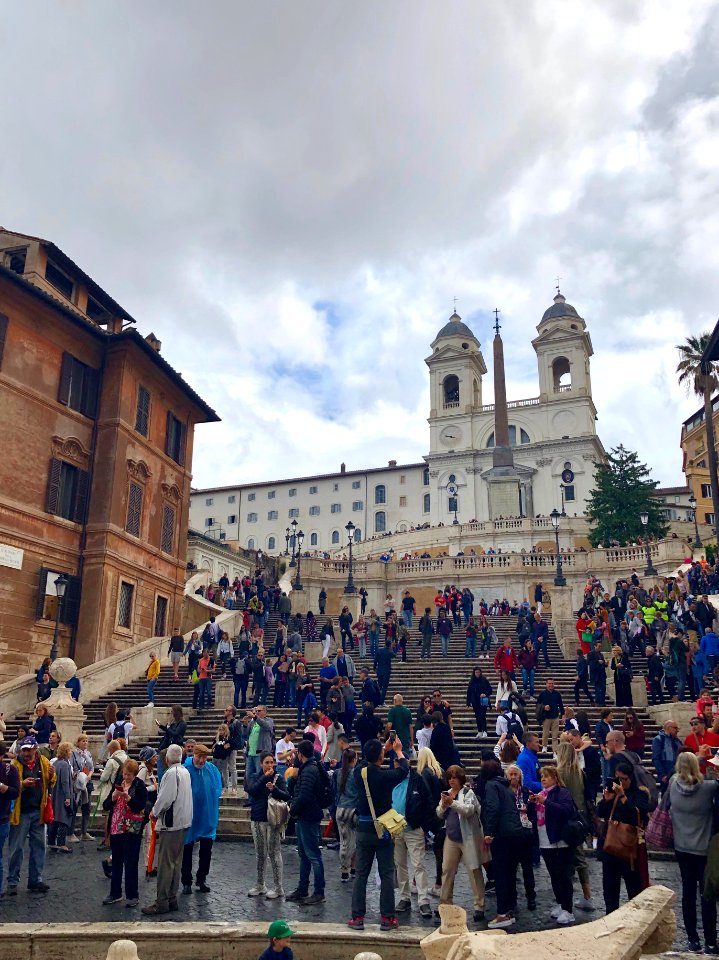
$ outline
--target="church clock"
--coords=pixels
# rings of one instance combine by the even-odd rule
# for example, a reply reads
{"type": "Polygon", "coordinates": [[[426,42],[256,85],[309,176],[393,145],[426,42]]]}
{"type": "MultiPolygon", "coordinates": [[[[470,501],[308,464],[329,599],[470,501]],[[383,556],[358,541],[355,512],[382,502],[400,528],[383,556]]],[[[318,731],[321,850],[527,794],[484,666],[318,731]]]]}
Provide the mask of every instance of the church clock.
{"type": "Polygon", "coordinates": [[[458,426],[448,425],[441,430],[439,437],[441,442],[449,448],[454,449],[462,442],[463,435],[462,431],[458,426]]]}

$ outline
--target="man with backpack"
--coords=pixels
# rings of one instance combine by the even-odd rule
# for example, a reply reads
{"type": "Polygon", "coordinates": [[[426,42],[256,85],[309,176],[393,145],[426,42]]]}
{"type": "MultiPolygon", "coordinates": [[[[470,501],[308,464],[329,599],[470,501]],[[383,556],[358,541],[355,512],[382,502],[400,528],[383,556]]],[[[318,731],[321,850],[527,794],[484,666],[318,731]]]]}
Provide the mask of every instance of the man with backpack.
{"type": "Polygon", "coordinates": [[[327,773],[314,756],[314,745],[307,740],[301,740],[296,747],[297,766],[288,770],[287,781],[291,799],[290,814],[296,821],[297,848],[300,862],[298,887],[284,898],[303,905],[313,905],[325,902],[325,875],[320,843],[320,826],[324,808],[330,806],[333,801],[332,783],[327,773]],[[309,895],[309,883],[311,872],[314,878],[313,895],[309,895]]]}
{"type": "Polygon", "coordinates": [[[363,704],[368,702],[373,704],[375,707],[380,705],[382,698],[381,692],[377,681],[369,676],[369,671],[365,668],[361,668],[360,673],[360,677],[361,687],[359,695],[359,701],[363,704]]]}
{"type": "Polygon", "coordinates": [[[108,730],[105,738],[109,741],[123,739],[129,748],[129,738],[130,732],[134,729],[134,725],[129,717],[124,710],[117,710],[116,719],[114,723],[108,730]]]}

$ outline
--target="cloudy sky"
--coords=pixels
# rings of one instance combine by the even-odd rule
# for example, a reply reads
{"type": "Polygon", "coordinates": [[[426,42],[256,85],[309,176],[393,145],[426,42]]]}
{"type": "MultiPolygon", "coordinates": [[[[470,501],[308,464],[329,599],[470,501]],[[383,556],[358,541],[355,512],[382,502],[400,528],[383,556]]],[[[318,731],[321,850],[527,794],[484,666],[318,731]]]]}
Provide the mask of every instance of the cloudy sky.
{"type": "Polygon", "coordinates": [[[71,0],[28,1],[5,8],[0,39],[4,142],[0,155],[0,223],[53,239],[163,342],[163,354],[219,412],[224,422],[197,431],[193,476],[198,486],[293,476],[418,459],[428,450],[428,345],[452,311],[452,297],[491,361],[490,310],[502,309],[511,400],[537,394],[536,361],[530,342],[559,275],[563,292],[588,322],[594,346],[592,374],[600,437],[608,448],[621,442],[639,452],[662,484],[681,483],[680,424],[698,404],[676,385],[674,343],[712,327],[719,313],[717,158],[719,154],[719,4],[700,0],[505,0],[352,2],[200,0],[71,0]]]}

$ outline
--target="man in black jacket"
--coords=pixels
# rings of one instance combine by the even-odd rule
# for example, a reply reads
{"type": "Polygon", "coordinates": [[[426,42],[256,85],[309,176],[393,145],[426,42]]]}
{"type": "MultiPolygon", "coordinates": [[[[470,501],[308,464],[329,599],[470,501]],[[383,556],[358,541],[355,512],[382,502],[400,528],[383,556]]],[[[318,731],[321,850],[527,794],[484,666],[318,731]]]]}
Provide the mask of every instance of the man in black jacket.
{"type": "Polygon", "coordinates": [[[564,707],[561,695],[555,688],[554,680],[550,678],[546,680],[545,690],[540,693],[537,699],[537,721],[542,725],[542,750],[545,750],[551,737],[553,751],[556,752],[559,741],[559,718],[564,714],[564,707]]]}
{"type": "Polygon", "coordinates": [[[604,706],[606,702],[606,674],[607,666],[605,658],[601,648],[601,641],[597,641],[587,657],[589,672],[589,678],[594,690],[595,701],[599,706],[604,706]]]}
{"type": "Polygon", "coordinates": [[[514,796],[506,779],[503,775],[501,765],[491,751],[483,751],[480,778],[484,781],[483,798],[481,806],[481,818],[486,842],[491,848],[496,886],[497,904],[497,916],[490,924],[491,929],[503,929],[515,924],[513,913],[517,904],[516,877],[523,839],[523,828],[514,796]]]}
{"type": "Polygon", "coordinates": [[[320,824],[323,814],[321,800],[324,772],[315,758],[313,745],[308,740],[301,740],[295,749],[299,766],[288,771],[288,785],[291,797],[290,814],[296,821],[297,848],[300,861],[299,886],[284,899],[308,906],[325,902],[325,879],[323,861],[320,846],[320,824]],[[314,892],[309,896],[310,872],[314,874],[314,892]]]}
{"type": "Polygon", "coordinates": [[[652,646],[647,646],[645,652],[647,659],[647,675],[649,683],[650,702],[654,706],[657,702],[664,703],[664,697],[661,682],[664,676],[664,669],[662,661],[660,657],[652,646]]]}
{"type": "Polygon", "coordinates": [[[357,806],[356,871],[352,899],[352,919],[347,923],[352,929],[363,930],[366,907],[366,895],[367,881],[376,855],[381,882],[380,896],[381,930],[388,931],[397,929],[398,922],[395,916],[394,881],[394,841],[388,837],[378,837],[374,820],[392,809],[392,791],[408,775],[409,765],[403,754],[400,739],[387,743],[388,749],[392,749],[395,755],[396,764],[393,769],[383,769],[385,749],[379,740],[374,739],[367,742],[364,747],[364,762],[354,772],[358,799],[357,806]],[[367,796],[368,792],[372,799],[374,817],[367,796]]]}
{"type": "Polygon", "coordinates": [[[394,859],[399,890],[399,900],[396,906],[396,913],[411,911],[409,876],[407,864],[409,858],[416,883],[420,916],[429,920],[432,915],[430,903],[428,878],[425,866],[425,831],[429,830],[433,822],[434,809],[428,787],[423,779],[413,770],[409,772],[405,816],[408,825],[406,830],[395,840],[394,851],[394,859]]]}
{"type": "Polygon", "coordinates": [[[602,789],[602,764],[599,750],[588,741],[583,740],[582,735],[577,729],[573,728],[567,731],[571,744],[575,749],[580,767],[583,769],[587,783],[587,798],[595,802],[597,793],[602,789]]]}

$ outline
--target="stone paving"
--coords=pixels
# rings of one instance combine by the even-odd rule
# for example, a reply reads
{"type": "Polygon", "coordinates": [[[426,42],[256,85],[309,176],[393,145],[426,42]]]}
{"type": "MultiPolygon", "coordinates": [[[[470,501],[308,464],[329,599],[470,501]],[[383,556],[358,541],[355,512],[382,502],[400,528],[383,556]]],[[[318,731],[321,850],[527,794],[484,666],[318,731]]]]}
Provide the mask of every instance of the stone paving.
{"type": "MultiPolygon", "coordinates": [[[[290,920],[344,922],[350,915],[351,883],[341,884],[337,852],[323,849],[326,878],[326,904],[307,908],[295,904],[249,898],[246,893],[255,877],[255,855],[251,843],[215,843],[209,882],[211,894],[194,892],[189,896],[180,895],[180,911],[157,919],[183,921],[270,921],[279,916],[290,920]]],[[[100,902],[109,891],[109,883],[102,873],[100,862],[102,855],[91,842],[74,844],[71,856],[48,851],[44,878],[51,888],[46,895],[27,892],[25,862],[17,897],[0,899],[0,922],[45,922],[154,920],[142,915],[139,908],[127,909],[122,903],[106,907],[100,902]]],[[[541,866],[536,870],[538,903],[536,912],[527,912],[520,881],[517,923],[511,932],[547,929],[554,926],[548,915],[554,904],[546,868],[541,866]]],[[[671,859],[649,863],[652,880],[670,887],[680,896],[678,867],[671,859]]],[[[590,859],[593,895],[598,908],[596,913],[575,912],[578,924],[602,916],[601,865],[590,859]]],[[[298,872],[298,859],[295,846],[283,845],[286,892],[295,888],[298,872]]],[[[460,866],[454,901],[472,914],[472,900],[464,868],[460,866]]],[[[367,927],[379,922],[378,887],[371,876],[368,893],[367,927]]],[[[400,923],[432,930],[434,923],[420,919],[414,897],[412,913],[400,915],[400,923]]],[[[155,882],[140,878],[140,907],[154,901],[155,882]]],[[[675,949],[686,948],[687,943],[678,908],[678,934],[675,949]]],[[[429,852],[425,858],[430,879],[434,880],[434,860],[429,852]]],[[[495,905],[494,896],[487,897],[487,920],[491,919],[495,905]]],[[[481,928],[484,924],[476,925],[470,920],[470,929],[481,928]]]]}

